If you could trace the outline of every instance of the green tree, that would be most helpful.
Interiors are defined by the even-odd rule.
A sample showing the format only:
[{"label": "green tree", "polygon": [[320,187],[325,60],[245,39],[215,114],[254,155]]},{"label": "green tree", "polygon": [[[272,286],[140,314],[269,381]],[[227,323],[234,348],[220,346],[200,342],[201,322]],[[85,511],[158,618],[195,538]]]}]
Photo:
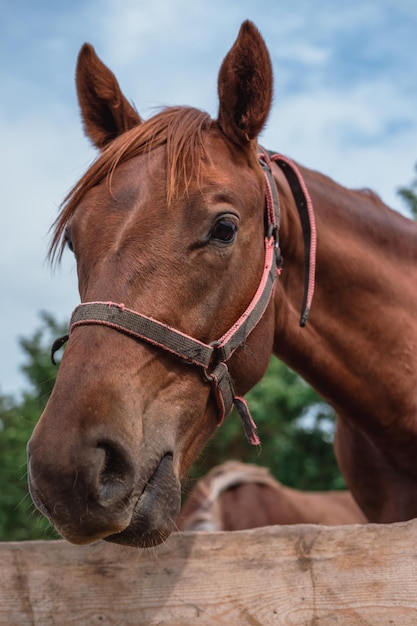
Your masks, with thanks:
[{"label": "green tree", "polygon": [[[417,175],[416,176],[409,187],[401,187],[398,189],[398,193],[403,200],[410,211],[414,219],[417,219]],[[417,163],[415,169],[417,174]]]},{"label": "green tree", "polygon": [[0,473],[1,479],[0,502],[0,540],[20,540],[58,537],[45,518],[37,512],[28,493],[26,469],[26,445],[36,423],[45,406],[53,386],[57,369],[50,361],[49,351],[52,339],[66,332],[63,325],[59,325],[50,314],[41,313],[42,327],[30,338],[21,338],[20,343],[26,358],[22,368],[29,382],[30,388],[24,391],[19,399],[8,396],[0,396]]}]

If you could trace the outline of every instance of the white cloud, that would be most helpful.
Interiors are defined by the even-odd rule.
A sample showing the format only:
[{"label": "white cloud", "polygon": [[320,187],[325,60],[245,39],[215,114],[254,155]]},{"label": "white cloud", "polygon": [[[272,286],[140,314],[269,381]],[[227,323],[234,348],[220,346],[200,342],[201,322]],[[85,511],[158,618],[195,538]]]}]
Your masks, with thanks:
[{"label": "white cloud", "polygon": [[269,147],[288,154],[303,164],[326,173],[347,186],[358,187],[371,187],[393,208],[401,209],[402,205],[396,193],[396,186],[404,184],[411,178],[413,166],[417,159],[417,118],[413,116],[409,101],[402,94],[396,93],[391,84],[379,82],[368,86],[361,84],[345,92],[318,88],[310,93],[308,99],[302,94],[294,95],[276,104],[265,137]]}]

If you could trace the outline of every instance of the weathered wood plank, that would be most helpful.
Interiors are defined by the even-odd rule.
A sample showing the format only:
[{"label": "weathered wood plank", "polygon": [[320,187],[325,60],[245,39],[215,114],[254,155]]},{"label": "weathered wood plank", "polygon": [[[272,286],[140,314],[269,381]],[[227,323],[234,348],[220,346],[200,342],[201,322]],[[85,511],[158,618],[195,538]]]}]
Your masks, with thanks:
[{"label": "weathered wood plank", "polygon": [[142,552],[101,543],[91,547],[77,547],[64,542],[0,543],[0,625],[78,626],[82,625],[153,626],[159,624],[178,626],[260,625],[265,626],[339,625],[414,626],[417,622],[417,521],[400,524],[332,527],[310,526],[272,527],[235,533],[175,534],[162,548]]}]

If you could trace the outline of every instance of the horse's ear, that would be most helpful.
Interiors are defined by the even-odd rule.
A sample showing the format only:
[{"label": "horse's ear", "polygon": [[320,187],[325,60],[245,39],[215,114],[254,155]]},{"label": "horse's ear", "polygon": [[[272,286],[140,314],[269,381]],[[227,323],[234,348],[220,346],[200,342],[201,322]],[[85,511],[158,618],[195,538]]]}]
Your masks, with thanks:
[{"label": "horse's ear", "polygon": [[95,146],[101,149],[118,136],[142,122],[141,118],[134,108],[124,96],[114,75],[102,62],[97,56],[93,47],[89,44],[84,44],[79,53],[76,72],[76,80],[77,92],[84,127],[86,134],[91,140]]},{"label": "horse's ear", "polygon": [[236,41],[224,60],[220,70],[218,80],[219,110],[218,123],[225,134],[234,142],[243,145],[256,138],[265,125],[271,107],[273,88],[273,78],[272,67],[269,54],[264,41],[258,30],[252,22],[246,20],[242,25]]}]

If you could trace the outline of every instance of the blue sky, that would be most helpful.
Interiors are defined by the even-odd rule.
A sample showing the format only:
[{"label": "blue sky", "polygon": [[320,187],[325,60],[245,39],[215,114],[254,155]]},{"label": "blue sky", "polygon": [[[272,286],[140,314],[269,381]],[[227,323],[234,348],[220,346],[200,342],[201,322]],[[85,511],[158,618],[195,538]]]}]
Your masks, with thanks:
[{"label": "blue sky", "polygon": [[217,105],[216,84],[219,65],[236,37],[241,22],[248,17],[259,27],[269,48],[275,72],[274,107],[262,139],[263,144],[331,177],[347,186],[372,188],[394,209],[405,210],[396,192],[398,186],[411,184],[417,159],[417,3],[413,0],[291,0],[238,0],[73,0],[69,2],[18,0],[0,0],[0,133],[1,208],[0,253],[1,320],[0,329],[0,393],[16,393],[26,385],[19,369],[23,356],[18,345],[18,337],[31,335],[39,325],[39,311],[48,310],[60,321],[67,320],[78,299],[74,262],[69,254],[60,269],[52,272],[45,261],[49,229],[64,196],[96,155],[82,134],[74,85],[74,68],[79,49],[86,40],[93,44],[103,61],[114,71],[127,97],[133,101],[144,118],[160,105],[191,104],[216,115]]}]

